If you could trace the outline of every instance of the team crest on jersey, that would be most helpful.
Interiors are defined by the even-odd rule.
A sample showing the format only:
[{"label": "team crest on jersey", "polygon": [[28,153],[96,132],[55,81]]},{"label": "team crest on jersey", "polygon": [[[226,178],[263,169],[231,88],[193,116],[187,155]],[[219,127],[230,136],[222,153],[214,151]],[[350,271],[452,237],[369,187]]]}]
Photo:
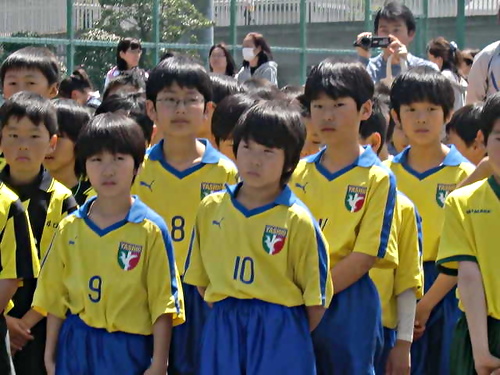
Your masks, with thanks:
[{"label": "team crest on jersey", "polygon": [[263,235],[262,240],[262,244],[266,252],[271,255],[275,255],[279,253],[283,249],[286,239],[287,233],[287,229],[270,225],[266,225]]},{"label": "team crest on jersey", "polygon": [[456,186],[456,184],[439,184],[437,185],[436,194],[436,200],[438,204],[440,207],[444,207],[444,206],[446,199],[450,192],[454,190]]},{"label": "team crest on jersey", "polygon": [[126,271],[129,271],[135,268],[139,262],[142,252],[143,246],[125,242],[120,242],[117,256],[119,267]]},{"label": "team crest on jersey", "polygon": [[346,194],[345,199],[345,206],[349,212],[356,212],[360,211],[363,206],[365,201],[367,188],[365,187],[350,185],[348,185]]},{"label": "team crest on jersey", "polygon": [[224,184],[220,183],[216,183],[202,182],[201,185],[201,199],[203,199],[207,196],[215,192],[221,191],[224,187]]}]

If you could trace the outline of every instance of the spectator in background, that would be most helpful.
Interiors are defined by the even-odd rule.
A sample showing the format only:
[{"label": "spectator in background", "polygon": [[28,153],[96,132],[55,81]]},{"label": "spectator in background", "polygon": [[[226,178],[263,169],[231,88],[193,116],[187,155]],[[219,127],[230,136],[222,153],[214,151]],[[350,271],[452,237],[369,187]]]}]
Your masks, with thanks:
[{"label": "spectator in background", "polygon": [[147,79],[147,73],[138,67],[140,59],[142,55],[142,47],[139,40],[132,38],[126,38],[119,41],[117,46],[116,57],[116,66],[114,67],[106,74],[104,87],[105,91],[110,81],[110,80],[118,76],[127,71],[136,70]]},{"label": "spectator in background", "polygon": [[114,94],[129,93],[140,93],[144,94],[146,85],[143,75],[133,69],[131,72],[126,72],[115,78],[111,79],[106,89],[103,94],[103,101],[109,96]]},{"label": "spectator in background", "polygon": [[476,56],[473,63],[468,77],[469,85],[466,100],[467,104],[471,104],[477,102],[485,100],[489,96],[499,91],[500,91],[500,40],[487,46],[480,52]]},{"label": "spectator in background", "polygon": [[79,67],[74,70],[72,74],[61,81],[59,88],[59,97],[73,100],[79,104],[94,109],[94,110],[102,103],[99,99],[99,93],[93,91],[93,87],[88,75],[82,67]]},{"label": "spectator in background", "polygon": [[252,32],[247,34],[242,43],[243,50],[242,50],[244,62],[242,67],[238,73],[237,78],[240,83],[242,83],[251,78],[262,78],[267,80],[277,86],[278,82],[277,75],[277,70],[278,64],[274,61],[269,44],[267,43],[262,34]]},{"label": "spectator in background", "polygon": [[211,47],[209,54],[209,64],[210,72],[233,77],[236,72],[236,65],[233,58],[229,52],[225,44],[220,43]]},{"label": "spectator in background", "polygon": [[459,70],[463,62],[463,57],[455,42],[450,42],[441,36],[430,41],[427,46],[428,59],[436,64],[441,71],[452,83],[455,98],[454,105],[454,111],[456,111],[464,106],[466,93],[468,84],[466,80],[461,75]]},{"label": "spectator in background", "polygon": [[462,52],[463,62],[460,68],[460,71],[463,77],[467,80],[475,57],[480,51],[479,49],[463,49]]},{"label": "spectator in background", "polygon": [[[416,30],[416,24],[414,16],[408,7],[395,0],[386,4],[376,12],[374,23],[374,35],[384,37],[390,37],[391,43],[388,47],[383,49],[383,52],[374,57],[370,58],[370,51],[360,47],[355,48],[359,57],[359,61],[364,64],[373,81],[377,83],[386,78],[387,74],[387,64],[390,56],[391,62],[392,77],[396,78],[402,71],[402,60],[408,68],[419,66],[429,66],[437,70],[437,66],[433,63],[415,56],[408,52],[408,48],[415,36]],[[357,40],[367,37],[371,37],[373,33],[365,32],[358,35]]]}]

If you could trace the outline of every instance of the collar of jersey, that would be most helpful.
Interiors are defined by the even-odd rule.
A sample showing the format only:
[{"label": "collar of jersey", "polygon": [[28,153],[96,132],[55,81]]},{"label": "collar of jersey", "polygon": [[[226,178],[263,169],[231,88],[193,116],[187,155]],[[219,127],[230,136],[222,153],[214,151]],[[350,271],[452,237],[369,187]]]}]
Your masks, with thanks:
[{"label": "collar of jersey", "polygon": [[322,157],[327,148],[325,147],[317,153],[309,156],[303,159],[308,163],[314,163],[318,171],[326,178],[330,181],[340,176],[349,171],[357,166],[367,168],[371,167],[376,164],[380,163],[380,161],[375,153],[370,146],[362,146],[365,150],[353,163],[334,173],[329,172],[321,163]]},{"label": "collar of jersey", "polygon": [[162,140],[157,144],[150,148],[148,155],[150,160],[156,161],[160,162],[165,169],[179,178],[187,176],[201,168],[207,164],[217,164],[221,158],[221,154],[215,149],[207,139],[198,139],[201,143],[205,145],[206,149],[201,159],[201,162],[183,171],[179,171],[171,166],[165,159],[163,154],[163,150],[164,140]]},{"label": "collar of jersey", "polygon": [[[23,190],[25,188],[29,190],[37,188],[42,191],[49,192],[52,190],[53,184],[53,179],[49,172],[42,167],[39,174],[36,179],[33,183],[29,185],[23,186]],[[0,174],[0,179],[4,181],[8,186],[12,186],[10,183],[10,166],[7,164]]]},{"label": "collar of jersey", "polygon": [[421,180],[439,171],[443,168],[447,166],[458,166],[464,162],[471,163],[461,155],[454,145],[449,145],[450,150],[444,159],[441,165],[430,169],[424,172],[420,173],[416,171],[408,165],[408,154],[411,147],[410,145],[399,154],[395,156],[391,162],[400,164],[411,174]]},{"label": "collar of jersey", "polygon": [[98,235],[102,237],[110,232],[119,228],[129,222],[132,223],[141,223],[146,218],[148,209],[146,205],[140,200],[138,196],[134,195],[134,201],[125,219],[122,220],[106,228],[102,229],[97,226],[87,215],[88,211],[90,207],[97,197],[98,196],[94,196],[88,199],[75,213],[76,217],[83,219],[88,226]]},{"label": "collar of jersey", "polygon": [[283,205],[289,207],[295,203],[297,199],[289,187],[286,185],[279,196],[271,203],[264,206],[249,210],[242,205],[237,201],[236,196],[239,190],[243,184],[243,182],[233,185],[226,185],[226,189],[230,196],[233,204],[239,211],[247,217],[250,217],[264,212],[278,205]]}]

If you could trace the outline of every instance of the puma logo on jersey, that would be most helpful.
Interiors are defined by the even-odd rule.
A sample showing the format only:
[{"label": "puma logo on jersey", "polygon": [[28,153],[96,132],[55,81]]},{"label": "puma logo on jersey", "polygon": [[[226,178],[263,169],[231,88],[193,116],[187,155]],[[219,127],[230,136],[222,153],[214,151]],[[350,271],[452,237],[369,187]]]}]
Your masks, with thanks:
[{"label": "puma logo on jersey", "polygon": [[76,243],[76,239],[79,237],[77,236],[73,238],[74,239],[69,240],[69,245],[75,245]]},{"label": "puma logo on jersey", "polygon": [[329,219],[330,218],[320,218],[318,222],[319,226],[322,231],[324,231],[325,228],[328,223]]},{"label": "puma logo on jersey", "polygon": [[121,268],[126,271],[132,270],[136,267],[139,262],[142,252],[142,246],[125,242],[120,242],[118,252],[118,263]]},{"label": "puma logo on jersey", "polygon": [[446,200],[447,196],[455,189],[456,185],[457,184],[439,184],[437,185],[436,194],[436,201],[440,207],[444,207]]},{"label": "puma logo on jersey", "polygon": [[349,185],[346,192],[345,201],[345,206],[348,210],[348,211],[353,213],[360,211],[364,204],[366,197],[366,192],[367,188],[359,186]]},{"label": "puma logo on jersey", "polygon": [[309,183],[309,182],[304,183],[306,184],[295,183],[295,186],[300,189],[304,192],[305,195],[306,191],[306,188]]},{"label": "puma logo on jersey", "polygon": [[275,255],[279,253],[283,249],[286,239],[287,233],[287,229],[274,226],[270,225],[266,225],[263,235],[262,240],[263,247],[266,252],[271,255]]},{"label": "puma logo on jersey", "polygon": [[151,192],[153,191],[152,186],[154,184],[155,180],[152,180],[151,183],[148,184],[148,183],[144,181],[140,181],[140,186],[144,186],[148,188]]},{"label": "puma logo on jersey", "polygon": [[221,230],[221,224],[224,219],[225,218],[221,218],[219,221],[215,220],[212,221],[212,225],[218,226]]}]

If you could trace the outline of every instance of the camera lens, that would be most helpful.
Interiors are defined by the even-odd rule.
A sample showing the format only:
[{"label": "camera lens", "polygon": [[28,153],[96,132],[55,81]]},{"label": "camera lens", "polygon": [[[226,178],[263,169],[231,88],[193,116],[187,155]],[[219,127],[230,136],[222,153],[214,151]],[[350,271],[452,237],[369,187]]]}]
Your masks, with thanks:
[{"label": "camera lens", "polygon": [[360,45],[364,47],[370,47],[371,43],[371,38],[369,37],[362,37],[360,41]]}]

